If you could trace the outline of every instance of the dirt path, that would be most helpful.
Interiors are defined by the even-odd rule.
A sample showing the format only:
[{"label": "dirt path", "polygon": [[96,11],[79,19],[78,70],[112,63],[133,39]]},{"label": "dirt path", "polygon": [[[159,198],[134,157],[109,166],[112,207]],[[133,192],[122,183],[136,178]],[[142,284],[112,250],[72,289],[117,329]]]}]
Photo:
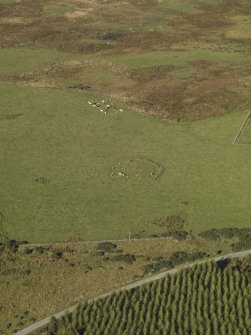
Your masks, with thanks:
[{"label": "dirt path", "polygon": [[[129,290],[162,278],[169,274],[173,274],[185,268],[193,267],[196,264],[201,264],[209,261],[210,260],[217,261],[222,260],[226,258],[230,258],[231,259],[251,255],[251,250],[246,250],[248,251],[243,251],[229,254],[208,259],[209,258],[202,260],[198,261],[178,267],[174,269],[163,272],[141,280],[135,282],[127,285],[123,287],[109,292],[97,297],[93,299],[88,300],[88,302],[94,301],[99,299],[103,299],[112,294],[115,293],[126,290]],[[46,326],[49,322],[52,316],[46,318],[20,331],[14,335],[25,335],[30,334],[35,331]],[[60,318],[68,311],[69,313],[73,312],[76,307],[77,306],[73,306],[54,315],[52,315],[56,318]]]}]

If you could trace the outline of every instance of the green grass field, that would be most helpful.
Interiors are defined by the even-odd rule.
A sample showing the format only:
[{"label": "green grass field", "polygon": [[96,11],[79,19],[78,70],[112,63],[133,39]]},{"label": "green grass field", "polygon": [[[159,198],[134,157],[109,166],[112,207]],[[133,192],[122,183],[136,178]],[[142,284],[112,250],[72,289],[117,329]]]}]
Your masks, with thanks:
[{"label": "green grass field", "polygon": [[[174,215],[179,215],[185,219],[190,229],[199,231],[215,227],[233,227],[250,225],[249,191],[251,186],[250,157],[250,146],[241,147],[231,145],[232,138],[245,114],[241,112],[220,118],[194,122],[171,123],[136,113],[126,108],[120,114],[110,110],[106,115],[87,103],[91,98],[100,101],[102,97],[97,97],[78,92],[22,87],[11,85],[1,85],[0,155],[3,159],[0,177],[1,212],[5,215],[4,228],[12,238],[23,239],[33,242],[46,242],[80,237],[84,239],[99,239],[123,237],[143,231],[147,234],[158,232],[158,228],[151,223],[153,219]],[[112,167],[120,162],[140,158],[147,158],[159,163],[166,170],[159,179],[128,177],[111,178]]]},{"label": "green grass field", "polygon": [[[177,215],[185,220],[188,229],[197,232],[211,228],[250,226],[249,192],[250,188],[250,147],[231,144],[250,104],[251,91],[249,70],[251,61],[246,30],[250,20],[248,3],[243,0],[241,9],[233,3],[226,9],[224,1],[217,2],[213,0],[156,2],[142,0],[137,3],[130,0],[122,9],[113,1],[98,3],[94,0],[83,5],[76,2],[53,1],[38,3],[30,0],[22,3],[1,0],[2,16],[2,36],[0,54],[0,154],[3,158],[0,173],[0,211],[4,216],[3,228],[11,238],[33,242],[47,242],[80,238],[86,240],[126,237],[134,234],[147,235],[161,233],[161,228],[152,224],[153,220]],[[88,101],[100,102],[104,99],[106,103],[94,108]],[[105,115],[105,105],[113,103],[117,107],[108,109]],[[241,140],[248,141],[249,133],[248,127]],[[91,87],[89,92],[78,87]],[[145,112],[138,114],[133,108]]]},{"label": "green grass field", "polygon": [[133,54],[118,56],[114,56],[114,61],[128,66],[137,68],[141,67],[145,67],[167,65],[179,66],[183,67],[185,66],[189,66],[189,63],[200,61],[211,61],[215,62],[219,61],[223,63],[243,64],[251,61],[251,56],[239,53],[234,50],[230,52],[226,50],[220,50],[217,46],[211,45],[198,45],[197,46],[195,42],[191,47],[191,45],[185,46],[183,50],[180,51],[170,50],[163,52],[153,52],[138,54]]},{"label": "green grass field", "polygon": [[40,69],[43,66],[49,65],[54,63],[58,63],[72,59],[73,59],[73,55],[69,54],[51,49],[33,48],[4,48],[0,50],[0,76],[9,75],[7,76],[15,75],[19,75]]}]

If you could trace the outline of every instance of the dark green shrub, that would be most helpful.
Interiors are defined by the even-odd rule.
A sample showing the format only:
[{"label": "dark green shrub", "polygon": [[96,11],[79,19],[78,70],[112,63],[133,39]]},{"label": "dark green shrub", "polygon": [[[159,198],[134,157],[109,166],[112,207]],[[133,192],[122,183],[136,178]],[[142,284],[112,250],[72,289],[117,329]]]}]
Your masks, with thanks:
[{"label": "dark green shrub", "polygon": [[47,331],[47,335],[56,335],[57,333],[57,321],[55,317],[51,317],[50,323],[49,323]]},{"label": "dark green shrub", "polygon": [[239,229],[237,228],[224,228],[216,231],[221,235],[221,236],[229,239],[239,235]]},{"label": "dark green shrub", "polygon": [[98,243],[98,244],[96,248],[99,250],[105,251],[106,252],[110,252],[117,248],[117,245],[113,243],[109,242],[102,242]]},{"label": "dark green shrub", "polygon": [[62,259],[63,255],[64,254],[60,251],[53,251],[52,255],[52,259],[56,261]]},{"label": "dark green shrub", "polygon": [[86,264],[85,266],[84,264],[84,271],[87,273],[93,270],[93,269],[90,265]]},{"label": "dark green shrub", "polygon": [[135,260],[136,262],[136,257],[134,255],[130,254],[119,254],[111,258],[112,261],[119,261],[117,262],[121,261],[125,262],[129,264],[132,264]]},{"label": "dark green shrub", "polygon": [[231,244],[232,250],[235,251],[250,249],[251,247],[251,240],[247,241],[241,241]]},{"label": "dark green shrub", "polygon": [[105,252],[101,250],[97,250],[99,251],[93,251],[91,254],[91,255],[96,256],[104,256]]},{"label": "dark green shrub", "polygon": [[200,233],[199,232],[199,236],[206,239],[215,240],[220,238],[220,236],[219,232],[215,229],[211,229],[209,230],[204,231]]},{"label": "dark green shrub", "polygon": [[198,235],[204,238],[211,239],[218,239],[221,237],[223,237],[229,239],[236,237],[238,237],[242,238],[242,236],[248,236],[251,232],[251,228],[225,228],[221,229],[212,229],[205,231],[202,232]]},{"label": "dark green shrub", "polygon": [[241,243],[242,242],[246,243],[251,242],[251,231],[243,230],[242,229],[239,233],[239,238]]},{"label": "dark green shrub", "polygon": [[8,249],[10,251],[15,253],[18,249],[19,245],[19,242],[15,240],[7,240],[5,244],[6,245],[6,249]]},{"label": "dark green shrub", "polygon": [[158,272],[164,269],[168,270],[173,268],[173,266],[172,262],[168,259],[162,259],[158,261],[157,262],[145,265],[143,269],[145,274],[149,273]]},{"label": "dark green shrub", "polygon": [[123,250],[121,249],[117,249],[113,251],[115,252],[113,253],[122,254],[123,252]]},{"label": "dark green shrub", "polygon": [[192,253],[188,253],[184,251],[177,251],[172,254],[169,259],[172,263],[173,265],[177,265],[181,264],[185,262],[191,262],[204,257],[208,255],[207,254],[203,252],[200,251]]},{"label": "dark green shrub", "polygon": [[2,254],[5,248],[5,244],[1,242],[0,243],[0,254]]},{"label": "dark green shrub", "polygon": [[163,237],[171,237],[178,240],[185,240],[189,235],[190,234],[186,231],[182,230],[179,230],[175,231],[170,231],[164,232],[160,235]]},{"label": "dark green shrub", "polygon": [[25,247],[23,250],[23,253],[26,254],[31,254],[33,251],[33,249]]},{"label": "dark green shrub", "polygon": [[45,250],[44,249],[42,246],[37,246],[39,247],[35,247],[34,250],[37,254],[43,254]]}]

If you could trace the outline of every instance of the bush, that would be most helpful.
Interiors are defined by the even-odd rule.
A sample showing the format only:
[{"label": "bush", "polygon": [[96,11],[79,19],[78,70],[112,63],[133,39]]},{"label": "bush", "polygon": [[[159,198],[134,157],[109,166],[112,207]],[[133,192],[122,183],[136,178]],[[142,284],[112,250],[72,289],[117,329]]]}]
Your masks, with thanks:
[{"label": "bush", "polygon": [[105,252],[110,252],[117,248],[117,245],[113,243],[109,242],[100,242],[102,243],[98,243],[97,248],[98,250],[107,251]]},{"label": "bush", "polygon": [[56,335],[57,333],[57,321],[55,317],[51,317],[50,323],[49,323],[47,331],[47,335]]},{"label": "bush", "polygon": [[130,254],[119,254],[115,256],[110,260],[117,261],[119,261],[117,262],[121,261],[125,262],[129,264],[132,264],[135,260],[136,262],[136,257],[134,255]]},{"label": "bush", "polygon": [[0,243],[0,254],[2,254],[5,248],[5,244],[1,242]]},{"label": "bush", "polygon": [[172,231],[164,232],[160,235],[163,237],[171,237],[178,240],[185,240],[189,235],[190,234],[186,231],[182,230],[178,230],[176,231]]},{"label": "bush", "polygon": [[147,264],[143,269],[145,274],[152,272],[158,272],[163,269],[167,269],[166,270],[174,268],[173,267],[173,265],[171,261],[167,259],[168,260],[162,259],[155,263]]},{"label": "bush", "polygon": [[156,262],[151,264],[147,264],[143,269],[144,269],[144,273],[155,272],[161,271],[163,269],[171,269],[176,265],[178,265],[187,262],[191,262],[204,257],[208,255],[207,254],[203,252],[198,251],[193,253],[188,253],[184,251],[177,251],[172,254],[169,258],[170,259],[164,259],[161,257],[156,258]]},{"label": "bush", "polygon": [[85,264],[84,267],[84,271],[87,273],[93,270],[93,269],[89,264]]},{"label": "bush", "polygon": [[199,236],[203,238],[212,240],[219,239],[220,237],[220,235],[216,229],[211,229],[209,230],[204,231],[200,233],[199,232]]},{"label": "bush", "polygon": [[221,236],[229,239],[239,235],[239,229],[237,228],[226,228],[218,230],[218,232]]},{"label": "bush", "polygon": [[185,262],[191,262],[204,257],[208,255],[207,254],[203,252],[200,251],[192,253],[188,253],[184,251],[177,251],[172,254],[169,259],[172,263],[173,265],[177,265],[181,264]]},{"label": "bush", "polygon": [[10,251],[14,253],[18,250],[19,244],[19,242],[15,240],[7,240],[5,244],[7,249]]},{"label": "bush", "polygon": [[13,253],[17,252],[17,251],[19,247],[19,246],[28,244],[30,242],[26,241],[8,240],[10,239],[6,240],[5,245],[6,249]]},{"label": "bush", "polygon": [[27,254],[31,254],[33,251],[33,249],[25,246],[21,246],[18,248],[18,252],[20,253]]},{"label": "bush", "polygon": [[239,236],[240,242],[244,243],[248,243],[251,242],[251,231],[246,230],[242,230],[239,232]]},{"label": "bush", "polygon": [[34,250],[37,254],[43,254],[45,250],[42,246],[37,246],[39,247],[35,247]]},{"label": "bush", "polygon": [[233,251],[237,251],[241,250],[250,249],[251,247],[251,240],[247,240],[249,241],[241,241],[231,244],[232,249]]},{"label": "bush", "polygon": [[185,220],[178,215],[173,215],[165,218],[155,219],[152,222],[152,224],[159,226],[157,227],[166,228],[172,230],[182,229],[184,225],[185,221]]},{"label": "bush", "polygon": [[105,252],[104,254],[104,251],[100,250],[96,251],[93,251],[91,254],[91,255],[96,256],[104,256]]},{"label": "bush", "polygon": [[236,237],[243,238],[250,236],[251,230],[251,228],[225,228],[221,229],[212,229],[205,231],[202,232],[198,235],[204,238],[211,239],[211,240],[218,239],[221,237],[223,237],[229,239]]},{"label": "bush", "polygon": [[53,251],[52,255],[52,259],[54,260],[58,260],[62,259],[63,255],[64,254],[60,251]]}]

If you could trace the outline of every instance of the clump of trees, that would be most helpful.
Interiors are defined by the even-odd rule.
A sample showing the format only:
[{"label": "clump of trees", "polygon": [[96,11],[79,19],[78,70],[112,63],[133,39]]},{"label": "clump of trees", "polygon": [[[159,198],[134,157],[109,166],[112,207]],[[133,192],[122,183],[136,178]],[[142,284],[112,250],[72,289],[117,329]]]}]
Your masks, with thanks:
[{"label": "clump of trees", "polygon": [[0,255],[4,250],[12,253],[16,253],[18,250],[20,246],[28,244],[28,241],[19,241],[11,239],[5,239],[1,241],[0,242]]},{"label": "clump of trees", "polygon": [[184,251],[179,251],[172,253],[169,258],[165,259],[161,257],[154,262],[145,266],[144,267],[144,273],[146,274],[150,272],[157,272],[164,269],[168,270],[176,266],[177,265],[188,262],[192,262],[198,259],[201,259],[205,257],[210,256],[209,255],[203,252],[199,251],[191,253],[188,253]]},{"label": "clump of trees", "polygon": [[[166,276],[165,278],[131,290],[111,295],[104,299],[82,304],[71,314],[67,314],[59,320],[53,319],[48,328],[48,335],[128,335],[132,334],[139,335],[182,335],[186,334],[197,335],[219,335],[234,334],[249,335],[251,326],[250,315],[251,298],[250,294],[251,278],[250,274],[251,258],[246,258],[245,260],[231,261],[222,266],[213,262],[209,262],[185,269],[175,274]],[[181,255],[175,254],[174,258],[180,259]]]},{"label": "clump of trees", "polygon": [[101,242],[99,243],[98,243],[96,248],[98,249],[96,250],[100,250],[104,252],[110,252],[114,251],[117,247],[118,246],[114,243],[108,242]]},{"label": "clump of trees", "polygon": [[222,238],[231,239],[236,237],[237,241],[231,244],[233,251],[239,251],[237,250],[247,249],[251,248],[251,228],[224,228],[222,229],[212,229],[204,231],[199,234],[200,237],[212,240],[214,240]]},{"label": "clump of trees", "polygon": [[116,255],[112,258],[110,259],[113,261],[121,262],[125,262],[129,264],[134,264],[132,263],[136,261],[136,259],[135,255],[131,254],[120,254]]}]

